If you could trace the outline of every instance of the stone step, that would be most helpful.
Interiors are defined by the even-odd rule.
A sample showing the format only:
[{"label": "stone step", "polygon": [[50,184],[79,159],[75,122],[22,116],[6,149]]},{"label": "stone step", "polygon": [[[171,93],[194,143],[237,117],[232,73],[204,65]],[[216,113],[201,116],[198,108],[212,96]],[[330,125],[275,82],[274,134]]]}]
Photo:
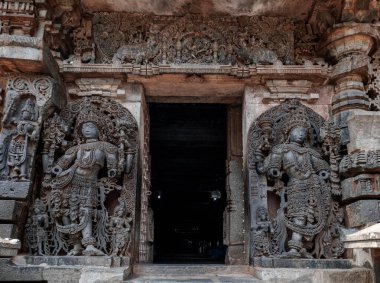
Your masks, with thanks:
[{"label": "stone step", "polygon": [[170,276],[177,276],[179,275],[188,276],[213,275],[220,275],[243,274],[252,274],[252,268],[247,265],[234,265],[212,264],[152,264],[138,264],[133,267],[133,274],[143,276],[150,275],[163,276],[161,275]]},{"label": "stone step", "polygon": [[263,283],[263,281],[256,278],[251,275],[222,275],[218,276],[212,275],[208,276],[204,275],[202,276],[140,276],[126,280],[125,283],[217,283],[215,282],[222,283]]}]

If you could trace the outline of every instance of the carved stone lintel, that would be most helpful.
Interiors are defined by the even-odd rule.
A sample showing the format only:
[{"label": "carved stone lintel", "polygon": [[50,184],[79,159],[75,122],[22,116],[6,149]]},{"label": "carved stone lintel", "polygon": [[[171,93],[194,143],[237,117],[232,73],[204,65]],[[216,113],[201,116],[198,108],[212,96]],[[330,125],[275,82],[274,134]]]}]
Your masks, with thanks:
[{"label": "carved stone lintel", "polygon": [[319,93],[314,93],[310,92],[312,85],[312,81],[302,80],[292,80],[294,81],[286,80],[267,80],[266,85],[270,91],[270,93],[263,93],[263,103],[274,102],[283,102],[287,99],[294,99],[303,100],[310,103],[315,103],[319,98]]}]

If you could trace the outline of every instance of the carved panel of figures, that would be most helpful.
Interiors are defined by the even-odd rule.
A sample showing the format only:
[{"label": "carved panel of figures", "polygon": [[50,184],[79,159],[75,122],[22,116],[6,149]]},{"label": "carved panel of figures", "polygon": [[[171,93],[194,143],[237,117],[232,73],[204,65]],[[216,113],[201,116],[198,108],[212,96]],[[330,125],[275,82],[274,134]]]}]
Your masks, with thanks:
[{"label": "carved panel of figures", "polygon": [[96,48],[96,58],[97,62],[120,64],[124,63],[141,64],[177,64],[181,63],[196,64],[254,64],[259,63],[270,64],[278,60],[288,64],[293,62],[293,35],[291,22],[285,19],[264,17],[243,17],[213,16],[206,19],[197,15],[187,15],[183,17],[172,17],[149,16],[137,14],[113,13],[95,13],[93,21],[93,31]]},{"label": "carved panel of figures", "polygon": [[[40,199],[35,200],[35,207],[39,208],[31,211],[28,223],[27,233],[31,252],[35,254],[102,255],[108,254],[119,255],[126,255],[130,254],[131,229],[135,206],[134,199],[135,194],[137,138],[137,123],[129,112],[116,102],[109,99],[94,96],[71,102],[58,114],[45,121],[43,135],[43,160],[44,176],[40,193]],[[115,199],[119,199],[115,207]],[[48,209],[40,209],[45,205]],[[45,218],[49,218],[45,224]]]},{"label": "carved panel of figures", "polygon": [[[252,125],[249,132],[249,162],[250,178],[249,182],[251,199],[251,250],[252,256],[272,256],[288,258],[300,257],[309,258],[337,258],[344,252],[339,239],[339,234],[343,219],[342,211],[337,201],[341,193],[338,171],[339,158],[339,130],[330,122],[325,122],[322,117],[300,103],[296,100],[289,100],[284,103],[265,112]],[[278,197],[279,202],[274,201]]]},{"label": "carved panel of figures", "polygon": [[6,92],[6,98],[2,123],[2,129],[0,135],[0,180],[7,181],[28,181],[31,177],[31,170],[34,156],[39,138],[41,123],[43,118],[48,112],[52,110],[53,98],[53,80],[46,77],[16,77],[16,78],[8,80]]}]

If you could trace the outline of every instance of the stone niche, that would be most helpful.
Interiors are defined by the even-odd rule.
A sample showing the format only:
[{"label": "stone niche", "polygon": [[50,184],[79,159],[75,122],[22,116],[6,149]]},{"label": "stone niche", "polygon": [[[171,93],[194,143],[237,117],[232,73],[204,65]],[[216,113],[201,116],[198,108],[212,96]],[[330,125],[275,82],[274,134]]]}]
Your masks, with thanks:
[{"label": "stone niche", "polygon": [[[78,255],[91,256],[95,255],[112,256],[110,266],[129,265],[129,260],[123,258],[132,256],[134,246],[132,240],[134,236],[136,184],[137,178],[138,126],[136,120],[129,111],[116,101],[98,96],[91,96],[70,101],[61,111],[55,113],[45,120],[42,133],[41,158],[41,173],[35,180],[36,190],[25,228],[27,246],[31,255],[41,256]],[[120,260],[120,256],[124,263],[116,264],[115,260]],[[28,259],[34,262],[39,259]]]},{"label": "stone niche", "polygon": [[[326,268],[330,268],[327,263],[315,259],[334,259],[331,263],[334,267],[345,266],[350,263],[338,259],[342,257],[344,250],[343,245],[340,240],[340,230],[343,226],[344,214],[340,204],[341,189],[338,172],[340,140],[339,129],[330,121],[326,121],[318,114],[295,99],[291,99],[262,113],[250,126],[247,141],[247,172],[250,214],[250,258],[254,266],[269,267],[294,267],[294,259],[314,259],[313,264],[320,264]],[[285,259],[292,259],[285,264]],[[275,259],[265,259],[267,256]],[[278,263],[276,258],[281,259]]]}]

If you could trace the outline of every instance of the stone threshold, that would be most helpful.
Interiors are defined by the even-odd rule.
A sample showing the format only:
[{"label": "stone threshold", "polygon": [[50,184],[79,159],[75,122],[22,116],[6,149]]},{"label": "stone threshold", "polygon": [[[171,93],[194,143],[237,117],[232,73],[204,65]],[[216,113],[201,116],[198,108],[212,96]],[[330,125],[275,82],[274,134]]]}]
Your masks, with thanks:
[{"label": "stone threshold", "polygon": [[253,261],[253,267],[272,268],[299,268],[322,269],[348,269],[353,268],[353,264],[351,260],[347,259],[289,259],[273,258],[259,257],[255,257]]}]

